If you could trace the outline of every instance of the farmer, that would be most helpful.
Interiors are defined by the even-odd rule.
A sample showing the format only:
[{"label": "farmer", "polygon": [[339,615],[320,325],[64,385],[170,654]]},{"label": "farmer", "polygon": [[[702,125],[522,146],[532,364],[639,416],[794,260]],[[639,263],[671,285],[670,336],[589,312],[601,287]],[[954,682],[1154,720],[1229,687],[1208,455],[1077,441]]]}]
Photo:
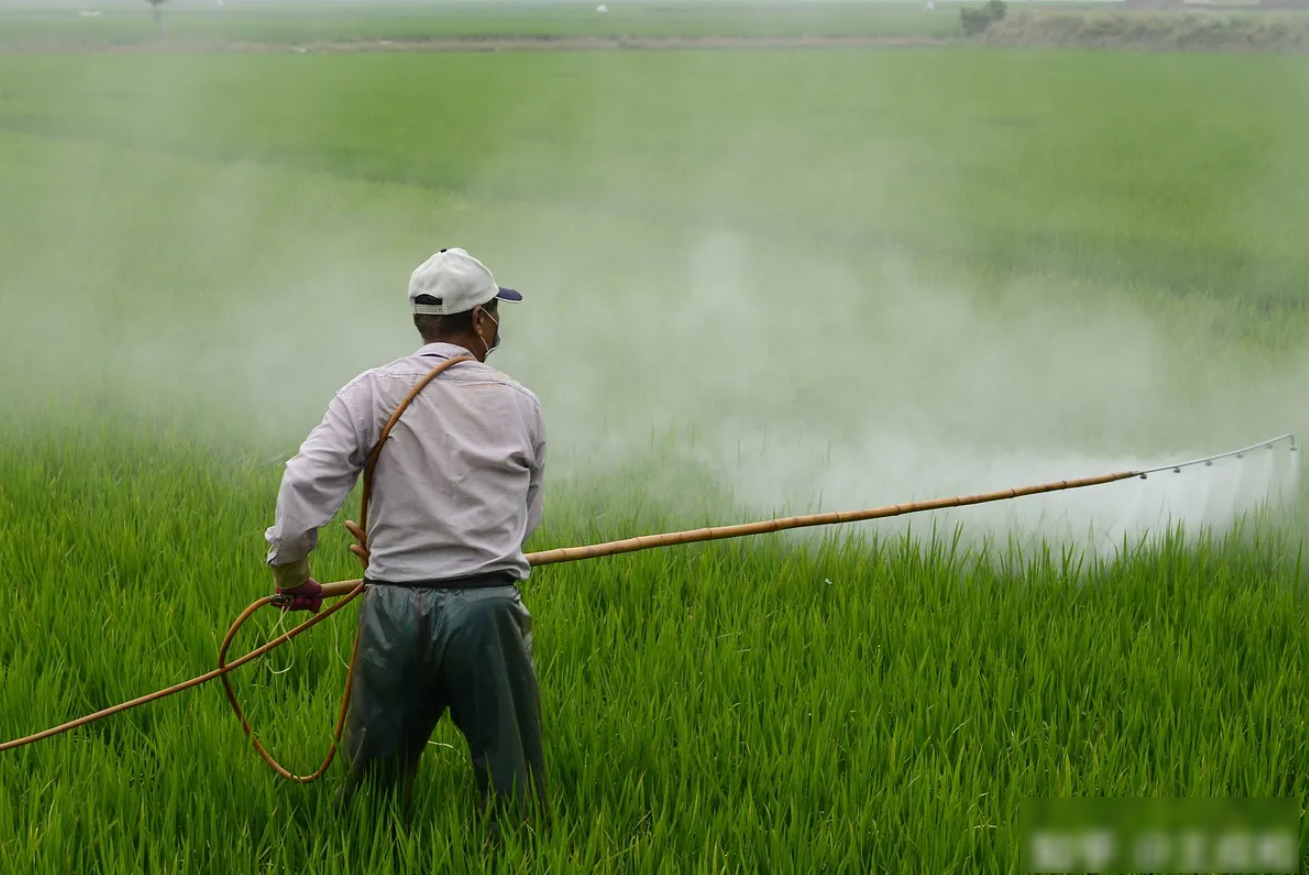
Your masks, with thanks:
[{"label": "farmer", "polygon": [[365,372],[335,393],[324,418],[286,465],[277,500],[274,525],[265,532],[276,591],[293,597],[288,609],[319,611],[322,587],[312,577],[307,556],[317,545],[317,533],[342,507],[388,419],[409,391],[440,361],[465,354],[476,359],[452,365],[421,390],[394,427],[374,467],[366,540],[368,555],[355,672],[343,748],[352,768],[343,799],[370,775],[388,789],[403,779],[406,803],[429,736],[446,709],[467,740],[481,798],[495,828],[504,802],[514,806],[525,823],[532,803],[546,802],[539,693],[532,655],[532,620],[516,585],[530,574],[522,544],[541,522],[545,436],[538,397],[484,361],[500,345],[500,301],[522,301],[519,292],[500,287],[487,267],[462,249],[442,249],[414,271],[409,284],[410,310],[424,345],[411,355]]}]

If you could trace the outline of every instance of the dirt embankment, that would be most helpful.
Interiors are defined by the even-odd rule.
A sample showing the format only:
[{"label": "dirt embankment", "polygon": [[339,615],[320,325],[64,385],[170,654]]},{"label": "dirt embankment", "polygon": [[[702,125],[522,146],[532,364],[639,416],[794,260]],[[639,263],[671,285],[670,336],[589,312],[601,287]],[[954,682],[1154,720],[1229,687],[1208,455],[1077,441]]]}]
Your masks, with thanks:
[{"label": "dirt embankment", "polygon": [[[301,46],[294,49],[310,52],[369,51],[423,51],[508,52],[561,50],[567,51],[667,50],[782,49],[879,47],[923,47],[949,44],[952,40],[923,37],[754,37],[707,36],[703,37],[557,37],[430,39],[403,41],[335,42]],[[237,48],[248,50],[261,50],[257,45],[245,45]],[[284,46],[271,46],[272,50],[289,50]]]},{"label": "dirt embankment", "polygon": [[934,48],[965,45],[1007,47],[1166,51],[1293,53],[1309,52],[1309,13],[1191,11],[1107,11],[1089,10],[1043,11],[1024,10],[991,24],[984,32],[970,37],[892,36],[650,36],[612,37],[563,36],[437,37],[402,40],[332,40],[313,42],[194,40],[171,38],[165,41],[110,43],[70,42],[0,43],[0,54],[109,54],[132,53],[173,54],[261,53],[608,51],[709,50],[801,50],[865,48]]},{"label": "dirt embankment", "polygon": [[290,43],[262,41],[235,41],[231,42],[171,40],[164,42],[107,44],[0,44],[0,53],[68,53],[91,54],[147,53],[160,54],[248,53],[430,52],[614,51],[633,50],[759,50],[881,47],[933,47],[957,43],[954,39],[923,37],[742,37],[720,36],[692,37],[524,37],[427,38],[406,40],[357,40]]}]

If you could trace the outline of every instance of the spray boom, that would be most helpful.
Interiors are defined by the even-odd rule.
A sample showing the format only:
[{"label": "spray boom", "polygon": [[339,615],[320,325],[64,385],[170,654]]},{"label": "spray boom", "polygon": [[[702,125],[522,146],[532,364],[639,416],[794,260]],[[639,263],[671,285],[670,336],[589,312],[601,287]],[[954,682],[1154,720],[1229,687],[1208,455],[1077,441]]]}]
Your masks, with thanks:
[{"label": "spray boom", "polygon": [[[1279,444],[1288,443],[1290,453],[1298,450],[1294,434],[1285,434],[1246,447],[1188,461],[1141,470],[1132,470],[1078,479],[1056,481],[986,493],[891,505],[856,511],[822,513],[726,526],[704,528],[624,539],[586,546],[559,548],[527,554],[528,565],[537,566],[588,559],[668,546],[770,533],[797,528],[857,522],[921,512],[973,505],[1110,483],[1134,478],[1147,479],[1149,475],[1165,472],[1180,473],[1183,469],[1200,465],[1209,466],[1223,458],[1242,458],[1247,454],[1260,449],[1273,450]],[[323,585],[323,596],[331,598],[345,595],[364,581],[356,579]]]}]

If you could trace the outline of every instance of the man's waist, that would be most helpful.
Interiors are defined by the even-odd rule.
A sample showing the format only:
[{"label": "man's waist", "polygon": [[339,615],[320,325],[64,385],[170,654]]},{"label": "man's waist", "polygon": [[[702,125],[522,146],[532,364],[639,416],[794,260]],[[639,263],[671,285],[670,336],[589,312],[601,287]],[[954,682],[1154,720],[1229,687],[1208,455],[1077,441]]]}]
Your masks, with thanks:
[{"label": "man's waist", "polygon": [[455,589],[465,589],[508,586],[518,584],[518,579],[513,573],[506,571],[492,571],[463,576],[400,581],[366,578],[367,585],[388,586],[410,588]]},{"label": "man's waist", "polygon": [[370,580],[398,585],[441,586],[461,585],[466,578],[477,578],[489,574],[507,574],[511,583],[530,575],[530,566],[520,549],[517,553],[478,544],[467,544],[424,549],[412,546],[376,543],[370,538],[369,545],[370,557],[365,576]]}]

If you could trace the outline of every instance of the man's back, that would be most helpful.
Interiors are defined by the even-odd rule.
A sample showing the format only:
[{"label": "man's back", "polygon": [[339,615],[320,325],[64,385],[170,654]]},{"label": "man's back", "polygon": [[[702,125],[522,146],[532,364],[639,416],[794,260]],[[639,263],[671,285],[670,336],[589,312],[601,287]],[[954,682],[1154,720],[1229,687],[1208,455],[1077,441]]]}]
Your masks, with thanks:
[{"label": "man's back", "polygon": [[[369,579],[393,582],[448,579],[499,571],[524,580],[530,572],[521,545],[541,522],[541,484],[546,441],[539,402],[534,394],[484,362],[468,361],[452,365],[421,390],[392,430],[373,471],[373,497],[369,512]],[[418,353],[364,373],[340,392],[361,430],[362,445],[371,448],[401,401],[435,365],[467,351],[447,343],[426,344]]]},{"label": "man's back", "polygon": [[[371,580],[393,583],[446,580],[502,571],[521,581],[530,573],[521,545],[541,522],[545,435],[540,403],[534,394],[487,364],[471,360],[452,365],[421,389],[394,427],[374,467],[367,542],[370,558],[366,576]],[[268,532],[271,565],[298,562],[317,544],[317,530],[338,511],[387,422],[412,388],[443,360],[468,353],[456,344],[434,342],[403,358],[362,373],[336,393],[325,416],[287,465],[278,499],[278,518]]]}]

